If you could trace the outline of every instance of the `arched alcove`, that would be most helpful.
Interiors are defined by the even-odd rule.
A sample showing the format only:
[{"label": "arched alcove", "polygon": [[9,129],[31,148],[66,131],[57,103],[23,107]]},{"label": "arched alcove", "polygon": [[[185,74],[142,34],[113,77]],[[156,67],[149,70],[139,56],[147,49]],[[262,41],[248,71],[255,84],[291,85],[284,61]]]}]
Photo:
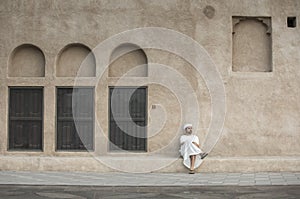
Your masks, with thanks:
[{"label": "arched alcove", "polygon": [[114,50],[111,55],[110,60],[111,63],[109,67],[109,77],[120,77],[124,76],[131,77],[147,77],[148,72],[148,68],[147,63],[148,63],[146,54],[145,53],[139,46],[132,44],[123,44],[114,49]]},{"label": "arched alcove", "polygon": [[233,17],[233,34],[232,38],[233,44],[233,63],[232,70],[235,72],[272,72],[272,66],[271,29],[271,23],[270,18],[250,17]]},{"label": "arched alcove", "polygon": [[8,76],[11,77],[44,77],[45,75],[45,57],[43,52],[37,47],[31,44],[24,44],[15,48],[12,52],[10,56],[10,59],[8,69]]},{"label": "arched alcove", "polygon": [[96,67],[96,63],[95,58],[93,54],[89,48],[82,44],[76,44],[70,44],[63,48],[60,52],[57,59],[56,66],[56,76],[61,77],[77,77],[75,76],[84,77],[94,77],[95,75]]}]

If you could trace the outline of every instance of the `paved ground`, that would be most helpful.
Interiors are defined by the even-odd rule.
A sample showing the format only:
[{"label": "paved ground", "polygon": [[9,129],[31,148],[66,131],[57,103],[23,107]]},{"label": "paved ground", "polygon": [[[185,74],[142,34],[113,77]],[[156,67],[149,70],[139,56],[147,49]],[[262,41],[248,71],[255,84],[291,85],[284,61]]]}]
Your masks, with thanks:
[{"label": "paved ground", "polygon": [[137,198],[160,198],[164,199],[189,198],[217,198],[236,198],[240,199],[247,198],[300,198],[300,173],[291,173],[287,172],[277,173],[199,173],[195,174],[179,173],[151,173],[143,174],[121,173],[88,173],[66,172],[22,172],[0,171],[0,199],[27,199],[54,198],[75,198],[79,199],[90,198],[118,199]]},{"label": "paved ground", "polygon": [[198,173],[194,174],[180,173],[148,173],[144,174],[120,173],[88,173],[66,172],[24,172],[0,171],[0,184],[5,185],[72,185],[95,186],[191,186],[198,186],[235,185],[239,186],[268,185],[300,185],[300,173],[283,172],[281,173]]},{"label": "paved ground", "polygon": [[221,199],[234,198],[238,199],[253,198],[281,198],[279,199],[299,198],[300,194],[300,186],[221,186],[187,186],[175,187],[177,186],[169,187],[103,187],[81,186],[24,186],[0,185],[0,199],[39,199],[43,198],[47,199],[52,198],[61,198],[94,199],[98,198],[103,199],[138,199],[142,198],[149,199],[174,199],[193,198],[216,199]]}]

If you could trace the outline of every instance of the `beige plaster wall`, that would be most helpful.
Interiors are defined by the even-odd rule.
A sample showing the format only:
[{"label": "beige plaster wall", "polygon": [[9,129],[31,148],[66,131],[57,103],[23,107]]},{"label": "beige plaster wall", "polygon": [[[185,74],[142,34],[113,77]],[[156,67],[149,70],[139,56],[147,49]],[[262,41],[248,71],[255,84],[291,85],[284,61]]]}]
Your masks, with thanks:
[{"label": "beige plaster wall", "polygon": [[26,44],[24,44],[14,49],[9,58],[9,65],[8,63],[9,68],[8,75],[11,77],[43,77],[45,73],[45,58],[43,53],[40,49],[35,46]]},{"label": "beige plaster wall", "polygon": [[271,18],[267,17],[262,18],[258,18],[244,17],[246,18],[238,17],[233,17],[232,44],[233,45],[232,52],[232,70],[235,72],[272,72],[272,55],[271,57],[272,49]]},{"label": "beige plaster wall", "polygon": [[[121,32],[135,28],[155,26],[173,29],[189,36],[201,44],[209,54],[220,73],[224,83],[226,95],[226,115],[222,136],[203,166],[203,171],[278,171],[299,170],[300,143],[300,95],[298,66],[300,62],[300,34],[299,22],[296,28],[287,28],[286,21],[287,16],[296,16],[299,21],[300,2],[296,0],[230,0],[226,1],[210,0],[168,0],[164,1],[154,0],[148,1],[126,0],[109,1],[103,0],[72,1],[42,0],[27,1],[19,0],[2,0],[0,4],[0,90],[0,138],[0,154],[1,162],[8,160],[13,167],[9,167],[5,164],[0,164],[0,169],[27,170],[58,170],[62,168],[57,162],[62,162],[61,156],[71,158],[63,160],[63,165],[70,164],[69,170],[85,170],[110,171],[105,166],[92,163],[88,167],[76,159],[80,157],[88,158],[92,155],[111,155],[107,153],[108,117],[108,86],[117,85],[118,78],[109,76],[107,70],[96,86],[95,112],[102,130],[95,125],[95,152],[55,152],[55,114],[56,86],[73,86],[75,82],[74,77],[67,77],[68,70],[57,76],[57,57],[63,48],[71,44],[80,43],[91,49],[109,37]],[[7,151],[8,127],[8,86],[44,86],[44,152],[30,152]],[[232,16],[271,17],[272,34],[271,60],[272,72],[232,72]],[[156,132],[160,124],[158,120],[154,123],[156,116],[166,111],[167,119],[159,132],[149,139],[148,152],[158,151],[166,145],[173,135],[180,131],[180,110],[175,94],[160,85],[150,85],[148,91],[149,128],[149,132]],[[157,63],[169,66],[182,74],[190,83],[198,99],[200,115],[193,118],[183,118],[182,122],[189,120],[198,122],[197,133],[202,141],[205,141],[205,134],[210,127],[211,113],[211,97],[203,79],[190,64],[181,58],[170,53],[144,49],[149,63]],[[23,44],[31,44],[40,48],[45,57],[44,77],[34,72],[20,78],[22,74],[10,75],[14,68],[9,68],[9,59],[14,49]],[[148,77],[130,77],[122,82],[126,86],[133,86],[150,81],[157,73],[148,65]],[[76,80],[76,84],[92,86],[96,77],[82,77]],[[178,161],[162,170],[163,172],[183,170],[182,164]],[[174,143],[168,150],[177,150],[178,145]],[[176,82],[175,77],[162,77],[163,78]],[[76,72],[69,66],[71,72],[73,76]],[[165,107],[161,111],[159,104]],[[98,74],[99,68],[94,72]]]},{"label": "beige plaster wall", "polygon": [[[90,49],[85,46],[81,44],[71,44],[63,48],[57,56],[56,69],[56,76],[59,77],[93,77],[95,76],[96,66],[94,54],[92,53]],[[84,65],[81,64],[84,63]]]},{"label": "beige plaster wall", "polygon": [[137,46],[130,44],[125,44],[117,47],[111,54],[110,59],[109,72],[108,76],[111,77],[120,77],[124,76],[131,77],[147,77],[148,75],[148,68],[147,64],[148,62],[147,57],[142,49],[141,49]]}]

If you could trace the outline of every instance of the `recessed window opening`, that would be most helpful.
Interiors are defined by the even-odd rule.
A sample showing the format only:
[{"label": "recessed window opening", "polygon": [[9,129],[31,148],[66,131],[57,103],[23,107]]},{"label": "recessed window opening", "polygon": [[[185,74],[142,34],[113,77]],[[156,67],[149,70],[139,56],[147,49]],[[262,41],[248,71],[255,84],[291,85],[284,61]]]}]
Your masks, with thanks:
[{"label": "recessed window opening", "polygon": [[287,17],[287,26],[291,28],[295,28],[296,26],[296,17]]}]

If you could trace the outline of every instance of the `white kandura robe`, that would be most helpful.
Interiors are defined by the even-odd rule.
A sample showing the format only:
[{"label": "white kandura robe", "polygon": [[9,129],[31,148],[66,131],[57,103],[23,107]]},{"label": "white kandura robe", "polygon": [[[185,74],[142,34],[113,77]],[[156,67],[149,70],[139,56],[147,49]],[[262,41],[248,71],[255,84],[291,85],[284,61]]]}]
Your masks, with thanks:
[{"label": "white kandura robe", "polygon": [[192,142],[199,144],[199,138],[195,135],[182,135],[180,138],[180,142],[181,146],[180,151],[181,155],[183,158],[183,164],[188,168],[190,168],[190,156],[192,155],[196,155],[195,164],[194,168],[197,169],[195,168],[199,167],[202,162],[202,160],[200,154],[201,153],[203,153],[201,149],[199,148],[194,144]]}]

